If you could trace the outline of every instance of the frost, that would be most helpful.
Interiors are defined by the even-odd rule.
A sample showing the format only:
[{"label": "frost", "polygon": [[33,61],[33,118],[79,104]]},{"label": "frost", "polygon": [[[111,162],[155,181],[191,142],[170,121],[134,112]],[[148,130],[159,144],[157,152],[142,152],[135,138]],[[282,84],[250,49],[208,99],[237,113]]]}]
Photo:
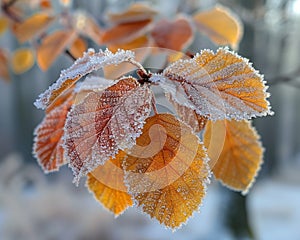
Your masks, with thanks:
[{"label": "frost", "polygon": [[58,80],[53,84],[43,93],[39,97],[34,103],[37,108],[45,109],[48,105],[66,89],[72,85],[82,77],[93,71],[97,70],[104,67],[108,65],[116,65],[134,59],[134,52],[131,51],[119,50],[115,53],[113,53],[107,49],[104,51],[100,50],[97,54],[94,49],[90,49],[86,52],[85,52],[83,57],[76,60],[72,66],[67,69],[62,71]]},{"label": "frost", "polygon": [[[225,119],[234,119],[238,120],[271,114],[269,102],[265,99],[270,96],[266,91],[267,88],[264,83],[263,78],[249,63],[247,59],[242,58],[226,48],[220,48],[215,55],[212,51],[205,50],[195,56],[193,59],[176,61],[164,70],[162,81],[158,81],[159,85],[164,89],[166,93],[170,93],[175,101],[179,104],[194,110],[200,115],[204,116],[212,120]],[[158,77],[155,77],[157,82]]]},{"label": "frost", "polygon": [[101,92],[90,92],[80,104],[74,106],[71,110],[65,126],[65,141],[64,146],[67,158],[75,176],[74,181],[77,185],[80,178],[100,165],[104,164],[109,158],[114,157],[120,149],[124,149],[131,148],[135,143],[136,138],[140,135],[145,120],[150,113],[151,99],[151,92],[146,85],[140,86],[134,78],[123,78],[113,85]]}]

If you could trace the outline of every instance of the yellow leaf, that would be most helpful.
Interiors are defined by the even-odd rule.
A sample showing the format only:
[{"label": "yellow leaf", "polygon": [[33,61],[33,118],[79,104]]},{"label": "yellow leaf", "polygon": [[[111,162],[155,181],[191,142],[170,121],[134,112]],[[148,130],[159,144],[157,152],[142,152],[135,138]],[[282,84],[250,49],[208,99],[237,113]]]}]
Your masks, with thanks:
[{"label": "yellow leaf", "polygon": [[37,13],[25,20],[24,22],[16,24],[14,28],[14,33],[19,41],[22,43],[23,42],[30,40],[36,36],[40,34],[47,29],[47,28],[55,19],[56,18],[52,16],[47,13]]},{"label": "yellow leaf", "polygon": [[220,5],[210,10],[202,12],[196,13],[194,16],[194,20],[199,31],[204,33],[215,43],[219,45],[231,45],[231,47],[235,49],[237,48],[243,34],[243,26],[239,18],[228,9]]},{"label": "yellow leaf", "polygon": [[142,135],[137,139],[137,145],[128,151],[128,156],[123,164],[125,171],[125,181],[127,182],[129,193],[132,194],[135,200],[145,213],[149,214],[151,218],[156,218],[158,221],[166,226],[174,229],[180,227],[199,207],[205,194],[205,188],[209,172],[207,163],[208,159],[204,145],[199,140],[197,136],[193,134],[191,128],[176,119],[173,115],[167,114],[157,114],[147,119],[143,129]]},{"label": "yellow leaf", "polygon": [[8,22],[6,18],[2,16],[0,18],[0,36],[6,31],[8,24]]},{"label": "yellow leaf", "polygon": [[157,11],[156,11],[149,6],[145,4],[140,3],[137,3],[133,4],[127,9],[123,12],[117,13],[109,13],[108,16],[110,22],[117,24],[131,22],[135,22],[153,18],[157,13]]},{"label": "yellow leaf", "polygon": [[11,61],[12,70],[17,74],[21,74],[29,70],[34,64],[35,57],[34,56],[33,50],[29,48],[20,48],[15,51],[12,56]]},{"label": "yellow leaf", "polygon": [[129,207],[133,205],[132,197],[127,193],[126,187],[124,183],[124,173],[122,167],[122,163],[127,153],[120,151],[114,158],[109,160],[103,165],[101,165],[92,172],[88,174],[87,182],[86,184],[88,188],[94,195],[97,200],[105,207],[112,212],[117,216],[121,214],[125,210]]},{"label": "yellow leaf", "polygon": [[[240,191],[244,194],[246,194],[253,183],[263,161],[263,149],[256,131],[251,125],[249,121],[237,121],[233,120],[229,121],[228,120],[213,122],[209,121],[206,126],[204,136],[204,143],[207,148],[210,145],[218,145],[217,141],[211,141],[212,139],[212,128],[220,123],[225,124],[226,131],[225,136],[220,134],[215,130],[213,134],[219,136],[219,141],[223,141],[223,148],[221,149],[221,153],[214,166],[211,167],[216,178],[228,187],[234,190]],[[221,130],[221,134],[223,134]]]},{"label": "yellow leaf", "polygon": [[72,43],[76,35],[75,31],[68,31],[58,30],[44,38],[42,41],[41,45],[37,48],[37,62],[40,68],[44,71],[46,71],[53,63],[56,59],[64,50],[68,45]]},{"label": "yellow leaf", "polygon": [[87,45],[83,38],[77,37],[71,45],[69,49],[70,52],[76,59],[82,57],[84,52],[86,51],[87,47]]},{"label": "yellow leaf", "polygon": [[10,80],[9,69],[8,59],[6,51],[4,49],[0,49],[0,78],[6,81],[7,82],[11,81]]}]

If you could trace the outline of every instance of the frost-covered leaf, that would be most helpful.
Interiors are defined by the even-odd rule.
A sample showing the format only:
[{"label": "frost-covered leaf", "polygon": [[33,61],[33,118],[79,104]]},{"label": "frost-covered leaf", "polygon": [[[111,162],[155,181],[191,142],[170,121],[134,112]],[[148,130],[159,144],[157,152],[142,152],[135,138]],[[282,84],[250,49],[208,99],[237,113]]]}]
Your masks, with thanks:
[{"label": "frost-covered leaf", "polygon": [[173,21],[163,20],[160,21],[156,23],[151,33],[152,37],[154,38],[155,42],[158,47],[170,49],[178,51],[180,51],[186,47],[190,44],[193,38],[193,30],[190,23],[188,19],[183,17],[179,17]]},{"label": "frost-covered leaf", "polygon": [[134,78],[128,77],[120,80],[116,83],[103,91],[89,93],[84,100],[77,105],[73,106],[68,116],[65,128],[65,150],[75,177],[74,182],[78,184],[80,178],[104,163],[116,154],[120,150],[132,147],[135,143],[135,139],[141,134],[141,129],[144,125],[144,121],[148,116],[150,112],[151,100],[151,92],[146,85],[141,86]]},{"label": "frost-covered leaf", "polygon": [[[225,136],[218,137],[224,142],[220,155],[215,164],[212,169],[215,177],[228,187],[234,190],[241,191],[246,194],[253,183],[263,161],[263,149],[257,133],[249,121],[224,120],[226,131]],[[215,141],[211,143],[212,132],[212,128],[221,121],[213,122],[209,121],[206,126],[204,136],[204,143],[207,148],[211,144],[219,144]],[[222,134],[222,131],[214,131],[215,136],[216,135]],[[225,140],[221,139],[225,137]]]},{"label": "frost-covered leaf", "polygon": [[106,208],[117,216],[123,212],[129,207],[133,205],[132,197],[127,193],[127,189],[124,183],[124,172],[122,168],[122,163],[126,154],[126,153],[120,150],[118,154],[112,159],[108,160],[105,164],[98,167],[92,172],[88,174],[88,176],[86,184],[90,192],[92,192],[97,200]]},{"label": "frost-covered leaf", "polygon": [[35,62],[35,58],[33,50],[29,48],[18,48],[20,49],[16,49],[12,54],[11,61],[11,65],[12,69],[15,74],[21,74],[29,70],[33,66]]},{"label": "frost-covered leaf", "polygon": [[6,81],[6,82],[10,82],[9,67],[8,60],[9,62],[8,58],[7,53],[5,49],[0,49],[0,79],[2,79]]},{"label": "frost-covered leaf", "polygon": [[167,114],[157,114],[147,119],[143,129],[143,133],[137,140],[137,144],[128,153],[128,157],[124,160],[125,180],[128,186],[129,193],[132,194],[136,202],[142,209],[145,213],[149,214],[151,218],[156,218],[158,221],[166,226],[174,229],[180,227],[194,212],[198,210],[204,196],[208,179],[209,173],[207,162],[208,160],[205,148],[197,136],[193,134],[191,128],[176,119],[173,115]]},{"label": "frost-covered leaf", "polygon": [[152,22],[153,21],[148,19],[146,20],[138,21],[136,22],[124,23],[114,26],[111,28],[105,31],[102,36],[102,43],[107,45],[114,44],[120,44],[130,42],[139,37],[144,35],[147,31],[149,26]]},{"label": "frost-covered leaf", "polygon": [[179,104],[175,101],[174,100],[170,94],[166,94],[167,99],[169,100],[174,107],[177,113],[181,120],[185,122],[188,125],[196,132],[200,132],[204,128],[207,121],[207,118],[200,115],[196,113],[196,111],[189,108],[183,105]]},{"label": "frost-covered leaf", "polygon": [[37,159],[39,164],[46,173],[58,170],[60,166],[61,166],[67,163],[64,154],[64,149],[62,148],[63,142],[64,127],[67,115],[70,108],[73,102],[74,96],[73,92],[70,88],[70,91],[68,91],[57,99],[56,104],[47,110],[46,115],[43,120],[38,126],[35,131],[35,136],[33,151]]},{"label": "frost-covered leaf", "polygon": [[114,54],[108,50],[102,51],[101,49],[97,54],[93,49],[89,49],[88,51],[84,53],[83,57],[76,60],[72,66],[67,69],[62,71],[58,80],[53,84],[43,93],[39,97],[35,103],[35,107],[43,109],[50,105],[59,95],[75,83],[82,77],[93,71],[97,70],[106,66],[115,64],[116,65],[123,62],[128,61],[134,58],[134,53],[130,51],[119,50]]},{"label": "frost-covered leaf", "polygon": [[42,13],[37,13],[33,15],[24,21],[24,22],[16,24],[13,30],[17,38],[20,42],[25,42],[40,34],[47,29],[47,28],[55,19],[55,17],[44,12],[40,12]]},{"label": "frost-covered leaf", "polygon": [[43,39],[40,45],[38,46],[37,51],[37,62],[40,68],[44,71],[48,70],[48,69],[62,52],[63,52],[66,47],[73,42],[76,36],[76,35],[75,31],[71,30],[58,30],[43,38]]},{"label": "frost-covered leaf", "polygon": [[193,16],[194,20],[199,31],[204,33],[215,43],[219,45],[231,45],[232,48],[237,48],[243,34],[243,26],[239,18],[228,9],[220,5],[219,5],[214,8],[210,10],[197,13]]},{"label": "frost-covered leaf", "polygon": [[151,19],[158,13],[154,9],[150,7],[150,6],[143,3],[133,3],[129,8],[122,12],[118,13],[109,13],[108,16],[109,21],[114,23],[117,24],[124,23],[141,21],[149,19]]},{"label": "frost-covered leaf", "polygon": [[180,104],[194,110],[200,115],[212,120],[222,119],[226,118],[239,120],[244,119],[271,114],[269,103],[266,99],[270,95],[266,91],[266,87],[262,76],[249,64],[248,60],[239,56],[225,48],[221,48],[215,53],[208,50],[203,51],[192,59],[188,60],[180,60],[172,64],[163,71],[162,75],[155,75],[149,80],[158,82],[165,92],[170,93],[175,101]]}]

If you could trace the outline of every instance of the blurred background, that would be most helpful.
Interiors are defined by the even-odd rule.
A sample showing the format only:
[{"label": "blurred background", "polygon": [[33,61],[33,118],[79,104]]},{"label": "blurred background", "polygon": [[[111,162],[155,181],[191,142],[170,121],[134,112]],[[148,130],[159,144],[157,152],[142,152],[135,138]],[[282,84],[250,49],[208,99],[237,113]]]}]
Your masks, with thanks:
[{"label": "blurred background", "polygon": [[[185,226],[173,233],[133,208],[129,209],[121,216],[116,219],[96,202],[83,185],[77,188],[72,184],[72,173],[66,166],[59,171],[45,176],[32,155],[33,130],[42,119],[44,113],[34,107],[33,103],[39,94],[58,78],[61,69],[68,67],[73,62],[68,56],[62,55],[47,72],[43,72],[36,66],[22,75],[11,74],[12,82],[0,81],[0,239],[6,240],[19,239],[117,239],[150,239],[209,239],[300,239],[300,128],[298,124],[300,120],[299,108],[300,102],[300,0],[184,0],[150,0],[143,2],[148,2],[167,18],[174,16],[178,10],[188,14],[198,10],[206,10],[219,3],[229,8],[241,18],[244,25],[244,34],[238,52],[252,61],[255,68],[265,75],[271,95],[270,102],[276,115],[254,120],[254,124],[261,136],[265,149],[264,164],[256,182],[246,197],[222,187],[219,183],[212,181],[200,213],[195,213]],[[112,10],[116,11],[124,9],[135,1],[125,0],[93,0],[87,1],[73,0],[73,7],[84,9],[92,14],[100,25],[106,12]],[[198,33],[189,49],[193,51],[198,51],[203,48],[217,48],[210,40]],[[11,34],[5,33],[0,39],[1,48],[14,49],[18,47],[18,42]]]}]

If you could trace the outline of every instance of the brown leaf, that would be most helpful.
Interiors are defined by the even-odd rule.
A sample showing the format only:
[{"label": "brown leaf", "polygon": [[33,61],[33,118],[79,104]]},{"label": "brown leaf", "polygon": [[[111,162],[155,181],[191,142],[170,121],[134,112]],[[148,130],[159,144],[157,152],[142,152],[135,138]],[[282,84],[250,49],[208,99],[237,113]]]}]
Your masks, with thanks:
[{"label": "brown leaf", "polygon": [[8,62],[8,58],[7,53],[5,49],[0,49],[0,78],[6,81],[6,82],[10,82],[9,66]]},{"label": "brown leaf", "polygon": [[34,103],[37,108],[45,109],[61,94],[73,85],[80,79],[87,74],[104,67],[113,64],[117,65],[123,62],[130,61],[134,58],[134,53],[129,51],[120,50],[114,54],[108,50],[103,51],[101,50],[97,53],[95,53],[94,49],[90,49],[84,53],[83,57],[76,60],[72,66],[67,69],[62,71],[58,80],[53,84],[43,93],[39,97]]},{"label": "brown leaf", "polygon": [[115,24],[125,23],[132,22],[136,22],[151,19],[158,13],[154,9],[147,5],[142,3],[134,3],[127,9],[123,12],[117,13],[109,13],[108,16],[109,21]]},{"label": "brown leaf", "polygon": [[104,164],[107,160],[114,156],[120,150],[132,147],[135,143],[135,139],[139,136],[145,120],[148,116],[150,112],[151,100],[151,92],[147,85],[141,86],[134,78],[128,77],[120,80],[116,83],[103,91],[96,92],[92,92],[80,103],[72,108],[66,122],[65,147],[69,161],[75,177],[74,182],[78,184],[80,178],[100,165]]},{"label": "brown leaf", "polygon": [[63,142],[64,128],[65,123],[68,112],[73,102],[74,95],[72,89],[66,93],[60,96],[59,100],[55,103],[57,104],[50,109],[47,109],[46,115],[42,122],[38,126],[35,131],[35,136],[33,151],[37,159],[39,164],[46,173],[58,170],[60,166],[66,164],[67,162],[64,156],[64,150],[62,146]]},{"label": "brown leaf", "polygon": [[27,19],[23,22],[15,25],[13,31],[17,38],[21,43],[28,41],[40,34],[48,28],[51,23],[56,19],[52,16],[47,13],[43,12],[39,13],[37,13],[33,15]]},{"label": "brown leaf", "polygon": [[157,46],[161,48],[165,48],[174,50],[179,51],[183,50],[186,47],[192,42],[193,36],[193,30],[190,23],[187,19],[183,17],[180,17],[173,21],[163,20],[162,20],[157,23],[156,24],[153,29],[151,33],[151,34],[155,41]]},{"label": "brown leaf", "polygon": [[73,42],[76,36],[76,35],[75,31],[58,30],[53,33],[47,36],[43,39],[41,44],[37,49],[37,62],[40,68],[44,71],[48,70],[48,69],[62,52],[64,51],[67,46]]},{"label": "brown leaf", "polygon": [[174,229],[180,227],[199,207],[205,194],[205,189],[209,174],[207,162],[208,160],[205,148],[197,136],[193,134],[191,128],[176,119],[173,115],[167,114],[157,114],[147,119],[143,129],[143,133],[137,140],[137,145],[130,150],[124,163],[125,177],[129,192],[133,195],[135,200],[145,213],[149,214],[151,218],[156,218],[158,221],[166,226]]},{"label": "brown leaf", "polygon": [[35,62],[35,57],[32,49],[28,48],[19,48],[14,51],[11,58],[11,63],[12,69],[15,74],[21,74],[31,69]]},{"label": "brown leaf", "polygon": [[240,120],[271,114],[269,103],[266,99],[270,95],[266,91],[267,88],[264,83],[263,78],[251,65],[248,61],[225,48],[221,48],[215,53],[209,50],[204,50],[192,59],[188,60],[180,60],[172,64],[164,70],[162,75],[154,75],[153,78],[166,92],[171,94],[174,100],[178,103],[194,110],[200,115],[212,120],[225,119],[223,118]]},{"label": "brown leaf", "polygon": [[116,158],[108,160],[105,164],[98,167],[92,172],[88,174],[87,182],[86,184],[88,188],[94,195],[97,200],[106,208],[117,216],[123,212],[129,207],[133,205],[132,197],[127,193],[127,189],[124,183],[124,173],[122,167],[122,163],[127,153],[120,151],[115,157]]},{"label": "brown leaf", "polygon": [[146,20],[139,21],[137,22],[123,23],[115,26],[107,30],[103,33],[101,43],[109,45],[114,44],[122,44],[133,41],[135,39],[145,34],[148,28],[152,21],[148,19]]},{"label": "brown leaf", "polygon": [[[221,148],[221,153],[214,166],[212,166],[215,177],[228,187],[237,191],[242,191],[245,195],[253,183],[263,161],[263,149],[260,141],[259,140],[259,136],[256,131],[251,125],[249,121],[237,121],[233,120],[229,121],[225,120],[220,124],[225,124],[226,130],[226,136],[220,135],[220,131],[212,131],[213,125],[218,125],[222,121],[213,122],[209,121],[206,126],[204,136],[204,143],[207,148],[210,144],[217,145],[218,141],[212,141],[212,133],[219,137],[219,141],[223,141],[223,148]],[[215,135],[213,139],[217,139]]]},{"label": "brown leaf", "polygon": [[232,48],[236,49],[242,37],[243,33],[243,26],[239,18],[228,9],[220,5],[210,10],[202,12],[196,13],[194,16],[194,20],[199,31],[205,33],[215,43],[219,45],[231,45]]}]

